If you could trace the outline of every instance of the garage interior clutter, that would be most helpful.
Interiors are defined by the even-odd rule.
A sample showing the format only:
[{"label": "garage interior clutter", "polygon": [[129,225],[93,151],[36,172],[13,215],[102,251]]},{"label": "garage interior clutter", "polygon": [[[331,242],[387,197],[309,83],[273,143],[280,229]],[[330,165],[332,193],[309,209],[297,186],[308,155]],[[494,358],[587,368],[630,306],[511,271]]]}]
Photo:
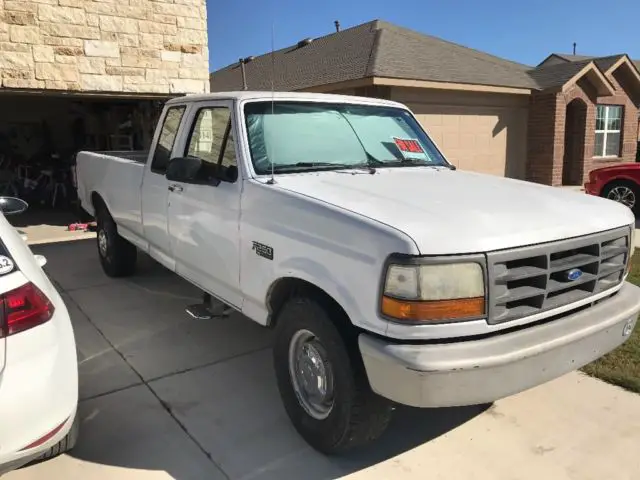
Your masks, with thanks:
[{"label": "garage interior clutter", "polygon": [[[153,129],[165,100],[90,96],[31,94],[0,94],[0,110],[6,113],[0,119],[0,196],[16,196],[28,202],[30,207],[25,216],[37,217],[45,213],[49,224],[56,215],[63,222],[69,223],[79,219],[79,211],[76,201],[74,166],[77,152],[83,150],[99,151],[104,150],[128,151],[135,150],[147,150],[151,144]],[[23,223],[34,223],[25,218]]]}]

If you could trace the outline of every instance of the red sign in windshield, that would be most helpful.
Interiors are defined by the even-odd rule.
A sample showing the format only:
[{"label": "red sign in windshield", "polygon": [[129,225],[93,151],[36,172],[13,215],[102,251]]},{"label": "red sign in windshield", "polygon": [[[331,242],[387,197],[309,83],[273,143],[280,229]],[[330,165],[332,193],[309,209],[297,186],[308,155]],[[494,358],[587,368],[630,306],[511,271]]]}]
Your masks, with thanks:
[{"label": "red sign in windshield", "polygon": [[395,144],[397,145],[401,152],[416,153],[425,153],[420,144],[417,140],[410,139],[406,139],[394,138]]}]

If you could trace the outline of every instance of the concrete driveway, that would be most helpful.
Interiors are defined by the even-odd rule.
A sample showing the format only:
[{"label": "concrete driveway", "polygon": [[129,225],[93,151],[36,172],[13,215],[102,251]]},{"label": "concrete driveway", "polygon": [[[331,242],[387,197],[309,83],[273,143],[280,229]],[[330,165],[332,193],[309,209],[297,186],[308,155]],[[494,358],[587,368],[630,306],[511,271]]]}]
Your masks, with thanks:
[{"label": "concrete driveway", "polygon": [[487,407],[477,407],[433,410],[399,408],[387,436],[370,448],[343,458],[327,458],[310,449],[292,429],[281,405],[272,372],[270,351],[271,333],[237,314],[227,319],[200,322],[188,319],[182,310],[185,304],[198,300],[198,291],[146,258],[141,261],[139,274],[128,280],[111,280],[101,273],[93,240],[35,246],[33,251],[46,255],[49,261],[46,269],[63,293],[74,323],[79,352],[81,439],[73,453],[8,474],[6,480],[105,479],[203,479],[318,480],[342,478],[357,479],[487,479],[496,480],[535,479],[638,479],[640,474],[640,397],[576,373]]}]

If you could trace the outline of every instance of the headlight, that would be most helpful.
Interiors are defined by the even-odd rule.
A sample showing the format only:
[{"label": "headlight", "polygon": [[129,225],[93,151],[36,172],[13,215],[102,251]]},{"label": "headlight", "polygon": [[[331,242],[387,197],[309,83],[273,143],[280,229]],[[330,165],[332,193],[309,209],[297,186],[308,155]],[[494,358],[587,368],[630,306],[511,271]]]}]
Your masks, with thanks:
[{"label": "headlight", "polygon": [[412,321],[428,321],[461,320],[485,315],[485,289],[483,268],[478,262],[464,263],[413,265],[404,265],[392,264],[388,267],[385,278],[381,309],[383,314],[394,319]]}]

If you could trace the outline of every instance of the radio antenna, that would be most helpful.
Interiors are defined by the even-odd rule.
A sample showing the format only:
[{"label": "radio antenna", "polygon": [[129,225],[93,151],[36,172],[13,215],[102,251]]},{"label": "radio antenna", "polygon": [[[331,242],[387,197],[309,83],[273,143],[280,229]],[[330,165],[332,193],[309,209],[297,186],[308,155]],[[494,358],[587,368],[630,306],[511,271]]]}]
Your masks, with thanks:
[{"label": "radio antenna", "polygon": [[[272,65],[271,80],[271,109],[272,119],[273,121],[275,106],[274,108],[275,100],[275,65],[274,46],[275,40],[274,42],[275,21],[272,21],[271,38],[271,61]],[[271,179],[266,183],[271,184],[275,184],[274,171],[274,161],[273,157],[274,149],[275,145],[272,145],[272,150],[271,155],[269,155],[270,160],[271,172]]]}]

